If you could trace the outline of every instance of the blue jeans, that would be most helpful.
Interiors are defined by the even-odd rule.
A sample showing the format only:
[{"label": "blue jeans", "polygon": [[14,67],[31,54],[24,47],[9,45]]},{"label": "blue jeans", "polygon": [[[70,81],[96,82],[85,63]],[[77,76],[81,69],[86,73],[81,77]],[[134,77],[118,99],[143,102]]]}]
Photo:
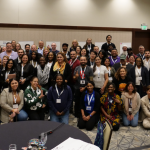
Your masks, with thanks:
[{"label": "blue jeans", "polygon": [[52,121],[62,123],[68,124],[69,116],[69,110],[63,115],[61,116],[57,116],[54,112],[50,110],[50,121]]},{"label": "blue jeans", "polygon": [[133,120],[129,121],[127,118],[127,116],[124,112],[123,115],[123,123],[125,126],[129,126],[130,125],[134,127],[135,127],[139,124],[138,123],[139,112],[137,112],[134,116]]},{"label": "blue jeans", "polygon": [[17,116],[17,121],[26,121],[28,117],[28,115],[24,110],[20,110],[19,114]]}]

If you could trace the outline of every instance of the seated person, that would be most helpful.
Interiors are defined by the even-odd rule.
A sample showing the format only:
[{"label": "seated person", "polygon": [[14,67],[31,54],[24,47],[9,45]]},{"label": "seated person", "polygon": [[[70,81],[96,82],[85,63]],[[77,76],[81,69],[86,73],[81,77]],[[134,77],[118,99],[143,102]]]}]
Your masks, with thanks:
[{"label": "seated person", "polygon": [[86,130],[92,130],[99,120],[100,110],[99,112],[100,104],[99,98],[100,100],[100,95],[95,91],[94,90],[94,86],[95,86],[93,81],[89,81],[91,82],[88,82],[87,86],[87,90],[84,92],[83,93],[80,99],[81,115],[78,122],[78,126],[81,130],[82,129],[86,128]]},{"label": "seated person", "polygon": [[72,92],[70,87],[66,85],[62,74],[56,74],[56,75],[54,79],[55,82],[53,86],[51,86],[48,92],[47,99],[48,97],[48,102],[50,109],[50,121],[58,122],[68,124],[69,116],[69,112],[72,101]]},{"label": "seated person", "polygon": [[121,110],[123,106],[123,103],[119,95],[117,95],[114,93],[115,89],[115,85],[113,83],[109,83],[107,89],[108,93],[103,94],[101,98],[100,97],[101,109],[102,113],[100,114],[101,122],[104,123],[107,118],[112,125],[114,131],[117,131],[119,129],[120,125],[120,119],[119,110]]},{"label": "seated person", "polygon": [[140,95],[136,92],[136,88],[134,84],[135,83],[130,82],[128,83],[127,83],[126,87],[121,97],[123,101],[125,107],[124,108],[123,119],[123,123],[125,126],[129,126],[130,125],[134,127],[136,127],[138,124],[139,111],[140,107]]},{"label": "seated person", "polygon": [[140,120],[144,121],[143,122],[143,127],[147,129],[150,129],[150,85],[148,86],[147,87],[147,92],[146,90],[147,94],[147,95],[141,98],[141,109],[142,107],[140,114]]},{"label": "seated person", "polygon": [[30,80],[31,85],[29,85],[26,89],[24,93],[25,107],[26,110],[28,114],[30,120],[44,120],[45,114],[45,109],[44,109],[46,106],[47,101],[46,97],[47,93],[47,90],[41,87],[38,83],[38,78],[36,77],[32,77],[31,82]]},{"label": "seated person", "polygon": [[27,120],[28,115],[27,114],[22,108],[23,108],[24,102],[24,95],[23,91],[18,88],[19,84],[17,80],[15,79],[11,79],[9,82],[9,88],[5,88],[1,94],[0,102],[1,108],[1,117],[0,117],[2,122],[5,123],[11,122],[15,119],[13,118],[16,117],[17,121],[23,121]]}]

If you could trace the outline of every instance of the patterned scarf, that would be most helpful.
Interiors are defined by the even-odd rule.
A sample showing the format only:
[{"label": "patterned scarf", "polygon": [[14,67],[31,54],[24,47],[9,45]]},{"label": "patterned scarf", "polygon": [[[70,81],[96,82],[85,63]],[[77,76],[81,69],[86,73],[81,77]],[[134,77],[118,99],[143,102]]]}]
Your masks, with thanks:
[{"label": "patterned scarf", "polygon": [[56,62],[53,68],[53,71],[57,71],[61,73],[59,74],[63,74],[65,69],[66,63],[65,62],[60,66],[58,62]]},{"label": "patterned scarf", "polygon": [[49,75],[49,68],[46,64],[45,66],[43,72],[41,67],[39,64],[37,67],[37,74],[38,80],[40,85],[43,85],[48,83]]}]

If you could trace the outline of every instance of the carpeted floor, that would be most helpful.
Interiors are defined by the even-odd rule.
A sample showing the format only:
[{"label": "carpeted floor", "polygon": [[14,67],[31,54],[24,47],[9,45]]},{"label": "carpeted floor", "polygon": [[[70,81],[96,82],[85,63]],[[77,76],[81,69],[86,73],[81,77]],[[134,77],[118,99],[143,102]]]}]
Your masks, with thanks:
[{"label": "carpeted floor", "polygon": [[[131,148],[135,148],[143,146],[150,145],[150,130],[145,130],[140,124],[136,127],[127,127],[121,126],[119,130],[120,131],[115,132],[113,131],[109,148],[109,150],[126,150]],[[94,143],[97,132],[97,128],[95,127],[92,131],[80,130],[83,132],[90,138],[93,143]],[[74,116],[72,115],[70,115],[69,118],[69,125],[73,126],[77,128],[77,123],[73,123]],[[146,150],[150,149],[150,146],[149,148]]]}]

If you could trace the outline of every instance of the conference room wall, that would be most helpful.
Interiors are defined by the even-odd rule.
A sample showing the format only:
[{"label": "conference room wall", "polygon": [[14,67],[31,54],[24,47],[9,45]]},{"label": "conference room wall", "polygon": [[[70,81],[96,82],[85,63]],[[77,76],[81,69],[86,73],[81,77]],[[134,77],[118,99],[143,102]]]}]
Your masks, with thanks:
[{"label": "conference room wall", "polygon": [[150,11],[150,0],[0,0],[0,23],[28,24],[34,24],[57,25],[61,25],[82,26],[86,26],[109,27],[133,28],[140,28],[141,23],[146,23],[150,26],[150,21],[149,17]]},{"label": "conference room wall", "polygon": [[120,43],[123,42],[131,42],[132,44],[132,32],[122,31],[115,31],[91,30],[76,30],[52,29],[43,29],[25,28],[0,28],[0,40],[16,40],[17,42],[20,41],[34,41],[34,42],[38,47],[38,42],[39,40],[43,40],[45,45],[46,43],[46,41],[60,41],[60,45],[61,44],[65,42],[69,44],[69,48],[70,47],[73,39],[77,39],[78,41],[83,42],[89,37],[92,38],[93,42],[93,43],[98,42],[105,42],[106,40],[106,35],[110,34],[113,38],[112,37],[112,42],[115,43],[118,50],[119,52],[120,48]]}]

